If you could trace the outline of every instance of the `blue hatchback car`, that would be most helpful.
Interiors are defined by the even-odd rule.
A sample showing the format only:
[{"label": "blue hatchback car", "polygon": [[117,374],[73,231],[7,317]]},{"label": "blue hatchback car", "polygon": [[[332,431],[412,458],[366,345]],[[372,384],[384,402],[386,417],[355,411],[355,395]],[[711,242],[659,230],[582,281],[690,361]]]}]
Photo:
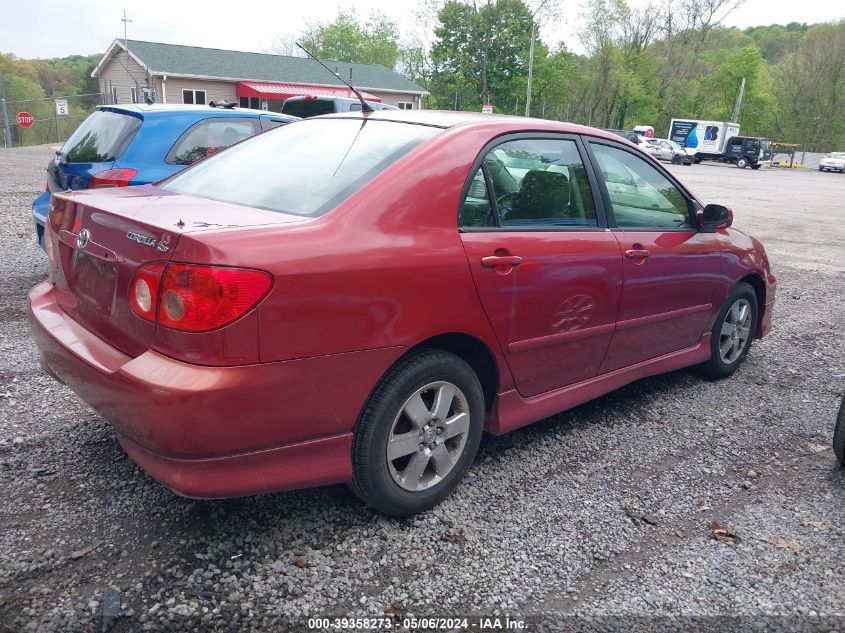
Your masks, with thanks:
[{"label": "blue hatchback car", "polygon": [[31,204],[39,246],[44,247],[44,224],[49,208],[51,192],[57,191],[147,184],[170,176],[193,162],[264,130],[298,120],[297,117],[265,111],[237,108],[232,105],[212,103],[208,105],[131,104],[101,106],[84,121],[65,143],[47,167],[48,176],[46,190]]}]

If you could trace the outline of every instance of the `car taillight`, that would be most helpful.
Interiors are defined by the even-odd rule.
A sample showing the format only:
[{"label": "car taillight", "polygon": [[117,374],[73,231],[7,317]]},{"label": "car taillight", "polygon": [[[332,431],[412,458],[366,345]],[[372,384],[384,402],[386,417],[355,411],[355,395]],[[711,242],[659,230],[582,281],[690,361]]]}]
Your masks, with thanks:
[{"label": "car taillight", "polygon": [[268,273],[256,270],[185,264],[165,264],[161,261],[142,266],[136,273],[130,288],[130,301],[133,312],[146,319],[176,330],[191,332],[204,332],[222,327],[238,319],[255,306],[268,292],[272,284],[272,278]]},{"label": "car taillight", "polygon": [[103,171],[93,175],[89,181],[89,188],[93,189],[97,188],[118,187],[123,187],[128,186],[131,179],[137,175],[137,170],[126,168],[118,168]]},{"label": "car taillight", "polygon": [[157,310],[158,292],[162,276],[166,266],[166,262],[153,262],[144,265],[136,272],[131,282],[129,293],[130,306],[133,312],[144,319],[155,322]]}]

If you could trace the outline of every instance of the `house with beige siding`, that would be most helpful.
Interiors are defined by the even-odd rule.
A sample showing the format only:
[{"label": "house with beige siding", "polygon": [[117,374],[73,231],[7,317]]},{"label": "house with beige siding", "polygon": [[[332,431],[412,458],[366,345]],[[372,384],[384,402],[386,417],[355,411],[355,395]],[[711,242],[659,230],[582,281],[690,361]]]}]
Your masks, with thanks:
[{"label": "house with beige siding", "polygon": [[[349,89],[335,76],[310,58],[235,51],[132,40],[115,39],[91,74],[99,80],[101,92],[109,103],[141,103],[145,102],[203,104],[219,100],[237,103],[241,106],[279,112],[285,99],[294,96],[354,97]],[[421,109],[428,93],[418,85],[392,70],[379,65],[324,60],[333,71],[351,82],[367,99],[397,106],[403,109]]]}]

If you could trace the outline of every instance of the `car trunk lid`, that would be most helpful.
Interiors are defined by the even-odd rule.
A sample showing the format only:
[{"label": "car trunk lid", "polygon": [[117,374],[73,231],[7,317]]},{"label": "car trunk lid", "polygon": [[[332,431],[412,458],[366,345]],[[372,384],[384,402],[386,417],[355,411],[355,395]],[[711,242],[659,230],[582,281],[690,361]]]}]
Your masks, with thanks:
[{"label": "car trunk lid", "polygon": [[308,219],[173,193],[146,184],[145,186],[55,194],[52,199],[53,208],[48,218],[52,273],[59,304],[69,316],[126,354],[135,357],[151,347],[157,325],[134,314],[129,304],[129,287],[139,266],[154,261],[169,262],[181,235],[187,233],[302,222]]}]

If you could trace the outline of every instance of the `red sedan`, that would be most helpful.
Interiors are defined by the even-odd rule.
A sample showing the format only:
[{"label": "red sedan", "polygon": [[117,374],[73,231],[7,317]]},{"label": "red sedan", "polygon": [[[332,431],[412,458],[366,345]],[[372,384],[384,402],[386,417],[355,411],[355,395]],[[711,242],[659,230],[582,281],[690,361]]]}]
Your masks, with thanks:
[{"label": "red sedan", "polygon": [[725,206],[704,205],[657,162],[617,136],[591,128],[540,120],[438,112],[385,111],[314,118],[267,132],[216,155],[157,185],[55,194],[46,228],[51,277],[29,293],[30,316],[45,370],[70,387],[113,424],[123,447],[153,478],[189,497],[229,497],[348,481],[363,501],[386,513],[404,515],[430,508],[455,488],[473,460],[483,431],[503,434],[641,378],[695,364],[711,377],[729,376],[742,363],[753,341],[769,331],[776,285],[761,243],[731,227],[732,213]]}]

